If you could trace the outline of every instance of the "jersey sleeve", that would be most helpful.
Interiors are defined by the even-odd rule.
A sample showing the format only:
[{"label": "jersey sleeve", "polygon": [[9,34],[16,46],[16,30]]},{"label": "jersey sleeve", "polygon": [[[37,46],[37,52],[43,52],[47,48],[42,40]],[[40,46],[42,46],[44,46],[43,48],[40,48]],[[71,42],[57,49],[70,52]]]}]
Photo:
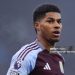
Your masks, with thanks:
[{"label": "jersey sleeve", "polygon": [[13,58],[10,65],[10,68],[8,70],[7,75],[28,75],[29,74],[31,69],[31,65],[29,59],[24,60],[26,61],[20,61],[22,60],[16,61],[14,62]]},{"label": "jersey sleeve", "polygon": [[[28,46],[28,49],[26,49],[27,46],[23,47],[21,50],[19,50],[19,52],[16,53],[15,55],[12,57],[11,64],[10,64],[10,68],[8,69],[7,75],[29,75],[31,71],[35,68],[36,60],[37,59],[37,56],[39,52],[41,51],[41,48],[38,47],[38,46],[35,46],[35,45],[31,47]],[[19,59],[18,59],[18,56],[19,56]],[[21,53],[21,55],[19,55]],[[33,48],[34,47],[34,48]],[[38,50],[37,50],[38,49]],[[23,50],[24,50],[24,51]],[[25,51],[26,50],[26,51]],[[22,52],[22,53],[21,52]]]},{"label": "jersey sleeve", "polygon": [[[10,66],[6,75],[28,75],[32,69],[32,63],[30,62],[33,62],[31,58],[30,60],[30,54],[28,54],[24,60],[19,59],[19,61],[17,58],[19,54],[22,50],[23,48],[24,50],[24,46],[20,51],[15,54],[12,58]],[[25,47],[26,47],[26,46],[25,45]],[[35,64],[34,63],[34,65],[35,65]]]}]

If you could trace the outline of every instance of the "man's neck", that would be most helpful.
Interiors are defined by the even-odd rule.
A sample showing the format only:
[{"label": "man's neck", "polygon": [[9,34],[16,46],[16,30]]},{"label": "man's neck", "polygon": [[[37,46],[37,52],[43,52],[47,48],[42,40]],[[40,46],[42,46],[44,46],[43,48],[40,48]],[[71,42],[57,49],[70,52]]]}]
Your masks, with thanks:
[{"label": "man's neck", "polygon": [[41,43],[44,47],[46,49],[49,51],[51,50],[49,49],[54,47],[54,43],[53,42],[49,42],[46,40],[40,37],[37,37],[37,41]]}]

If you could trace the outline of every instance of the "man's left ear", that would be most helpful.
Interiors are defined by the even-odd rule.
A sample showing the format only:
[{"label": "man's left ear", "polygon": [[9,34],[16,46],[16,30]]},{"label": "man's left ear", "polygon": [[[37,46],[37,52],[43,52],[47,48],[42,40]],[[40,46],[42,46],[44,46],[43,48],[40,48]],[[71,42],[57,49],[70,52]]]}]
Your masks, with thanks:
[{"label": "man's left ear", "polygon": [[36,22],[34,26],[34,27],[38,32],[40,30],[40,26],[39,22]]}]

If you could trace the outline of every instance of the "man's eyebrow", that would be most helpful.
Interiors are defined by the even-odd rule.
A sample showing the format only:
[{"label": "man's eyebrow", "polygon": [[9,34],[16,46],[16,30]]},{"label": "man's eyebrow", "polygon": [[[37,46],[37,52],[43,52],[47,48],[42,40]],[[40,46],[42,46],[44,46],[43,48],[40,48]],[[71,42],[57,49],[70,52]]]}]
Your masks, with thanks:
[{"label": "man's eyebrow", "polygon": [[57,19],[50,17],[46,19],[48,19],[59,20],[61,20],[61,18]]}]

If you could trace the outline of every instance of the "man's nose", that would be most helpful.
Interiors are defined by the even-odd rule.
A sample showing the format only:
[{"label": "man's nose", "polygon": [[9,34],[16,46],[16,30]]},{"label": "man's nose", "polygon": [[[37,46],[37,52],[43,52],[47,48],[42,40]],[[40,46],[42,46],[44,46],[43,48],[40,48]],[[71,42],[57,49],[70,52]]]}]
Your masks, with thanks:
[{"label": "man's nose", "polygon": [[55,22],[55,24],[54,28],[57,29],[61,28],[61,25],[57,22]]}]

